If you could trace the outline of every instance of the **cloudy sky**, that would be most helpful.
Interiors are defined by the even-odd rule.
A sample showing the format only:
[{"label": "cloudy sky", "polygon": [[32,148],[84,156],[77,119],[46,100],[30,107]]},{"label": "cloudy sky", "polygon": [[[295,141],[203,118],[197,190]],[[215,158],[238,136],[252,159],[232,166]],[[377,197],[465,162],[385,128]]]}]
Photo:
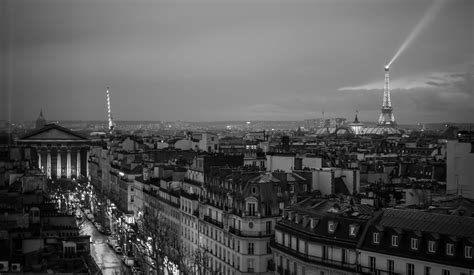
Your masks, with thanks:
[{"label": "cloudy sky", "polygon": [[[106,120],[106,86],[111,87],[113,117],[118,120],[173,120],[196,121],[231,120],[301,120],[325,115],[353,118],[356,110],[363,121],[376,121],[382,104],[383,68],[433,4],[433,0],[314,0],[310,1],[246,0],[190,0],[150,1],[90,0],[75,1],[1,0],[0,5],[0,82],[0,120],[35,120],[41,108],[48,120]],[[391,66],[392,102],[396,119],[401,123],[449,121],[471,123],[474,119],[473,63],[474,41],[474,1],[470,0],[446,0]]]}]

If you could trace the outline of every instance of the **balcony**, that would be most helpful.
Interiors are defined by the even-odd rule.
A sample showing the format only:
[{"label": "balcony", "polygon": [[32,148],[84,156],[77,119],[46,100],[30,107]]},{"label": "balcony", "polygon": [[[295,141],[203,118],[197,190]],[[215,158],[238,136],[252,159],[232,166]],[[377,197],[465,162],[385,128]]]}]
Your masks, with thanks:
[{"label": "balcony", "polygon": [[271,247],[289,255],[290,255],[299,259],[302,261],[312,263],[329,267],[342,269],[348,271],[356,271],[358,266],[354,263],[345,263],[340,261],[319,257],[314,256],[297,251],[283,245],[275,242],[276,241],[271,241]]},{"label": "balcony", "polygon": [[367,274],[386,275],[401,275],[404,273],[389,272],[391,271],[379,269],[367,267],[362,266],[358,266],[358,272],[361,274]]},{"label": "balcony", "polygon": [[250,231],[240,230],[230,226],[229,228],[229,232],[235,235],[243,237],[269,237],[274,235],[274,230],[268,231]]},{"label": "balcony", "polygon": [[184,177],[183,182],[188,183],[194,185],[198,187],[201,187],[202,185],[202,183],[198,181],[186,178],[185,179]]},{"label": "balcony", "polygon": [[221,228],[223,228],[223,223],[211,218],[212,217],[206,216],[204,216],[204,221],[206,221],[217,226]]}]

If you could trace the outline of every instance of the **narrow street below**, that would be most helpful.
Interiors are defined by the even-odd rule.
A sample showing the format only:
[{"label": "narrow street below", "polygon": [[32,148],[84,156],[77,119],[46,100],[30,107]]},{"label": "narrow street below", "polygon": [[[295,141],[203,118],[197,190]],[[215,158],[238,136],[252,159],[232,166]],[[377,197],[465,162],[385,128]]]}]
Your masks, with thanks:
[{"label": "narrow street below", "polygon": [[91,255],[94,259],[104,275],[109,275],[130,274],[129,268],[122,262],[120,255],[117,255],[113,249],[107,245],[107,237],[99,232],[89,220],[85,219],[83,223],[82,223],[80,231],[82,235],[91,235]]}]

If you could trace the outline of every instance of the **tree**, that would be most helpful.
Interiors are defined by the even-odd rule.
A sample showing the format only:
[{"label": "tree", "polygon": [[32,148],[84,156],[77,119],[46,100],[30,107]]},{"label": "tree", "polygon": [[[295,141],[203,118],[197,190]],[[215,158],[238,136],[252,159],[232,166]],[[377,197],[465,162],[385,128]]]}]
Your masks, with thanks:
[{"label": "tree", "polygon": [[166,269],[169,274],[174,274],[173,270],[177,269],[184,274],[190,274],[187,267],[188,258],[181,247],[179,232],[179,227],[174,224],[164,213],[161,207],[152,209],[146,208],[138,217],[135,222],[134,235],[130,240],[135,248],[135,254],[140,260],[144,267],[155,272],[162,273]]}]

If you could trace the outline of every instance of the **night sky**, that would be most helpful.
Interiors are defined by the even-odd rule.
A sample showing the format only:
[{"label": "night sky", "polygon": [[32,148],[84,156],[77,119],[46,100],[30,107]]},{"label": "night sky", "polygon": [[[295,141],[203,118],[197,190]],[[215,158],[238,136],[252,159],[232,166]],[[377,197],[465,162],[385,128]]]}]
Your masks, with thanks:
[{"label": "night sky", "polygon": [[[0,0],[0,92],[0,120],[35,120],[41,108],[47,120],[106,120],[106,87],[111,86],[112,113],[116,120],[166,120],[205,121],[240,120],[297,120],[320,117],[323,110],[326,117],[345,117],[352,120],[357,109],[362,121],[377,121],[381,106],[385,63],[389,61],[432,4],[433,0],[392,0],[260,1],[240,0],[200,1],[196,0],[144,1],[93,0],[89,1]],[[399,123],[434,122],[473,122],[474,118],[474,0],[448,0],[393,63],[390,70],[394,114]]]}]

